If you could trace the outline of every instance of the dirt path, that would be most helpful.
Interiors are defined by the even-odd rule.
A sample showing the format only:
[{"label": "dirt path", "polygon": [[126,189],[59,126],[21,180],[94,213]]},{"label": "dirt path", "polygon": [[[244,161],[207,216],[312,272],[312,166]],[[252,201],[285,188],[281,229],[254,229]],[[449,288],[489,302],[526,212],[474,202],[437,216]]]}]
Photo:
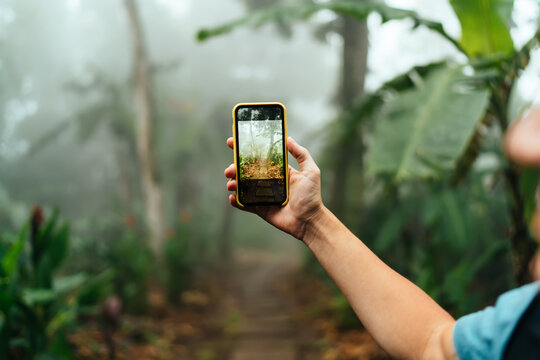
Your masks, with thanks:
[{"label": "dirt path", "polygon": [[283,169],[281,165],[275,164],[271,165],[268,159],[257,159],[257,161],[255,162],[243,165],[241,170],[242,176],[248,179],[272,179],[283,178]]},{"label": "dirt path", "polygon": [[296,359],[297,348],[296,335],[291,315],[291,307],[289,301],[285,299],[277,287],[281,278],[296,267],[293,260],[284,260],[276,255],[248,252],[238,255],[239,265],[237,271],[238,286],[235,290],[240,310],[243,316],[242,326],[238,336],[235,348],[232,353],[231,360],[292,360]]}]

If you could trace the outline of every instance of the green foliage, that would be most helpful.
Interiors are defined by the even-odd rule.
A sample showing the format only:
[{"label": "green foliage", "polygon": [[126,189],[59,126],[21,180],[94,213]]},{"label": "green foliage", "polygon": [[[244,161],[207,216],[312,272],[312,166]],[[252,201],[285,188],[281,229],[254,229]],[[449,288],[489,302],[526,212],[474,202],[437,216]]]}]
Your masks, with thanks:
[{"label": "green foliage", "polygon": [[[111,286],[114,293],[119,296],[122,301],[124,311],[128,313],[141,313],[147,311],[148,303],[149,284],[156,276],[156,265],[154,256],[138,223],[136,215],[130,214],[124,217],[108,214],[103,214],[97,219],[92,219],[74,225],[81,237],[74,243],[74,248],[66,265],[66,272],[77,272],[81,271],[94,274],[114,271],[114,278],[111,282]],[[91,300],[84,293],[82,298],[85,302]],[[94,282],[97,287],[100,281],[99,277]],[[88,286],[94,286],[90,282]]]},{"label": "green foliage", "polygon": [[240,165],[241,167],[247,165],[253,164],[257,162],[259,157],[251,155],[247,155],[245,156],[240,156],[239,159]]},{"label": "green foliage", "polygon": [[489,93],[485,90],[472,90],[459,83],[464,79],[461,67],[437,69],[431,73],[413,89],[400,92],[383,108],[383,116],[377,122],[368,156],[368,166],[371,173],[387,173],[397,181],[413,177],[435,177],[444,171],[452,169],[464,151],[475,131],[478,123],[485,111]]},{"label": "green foliage", "polygon": [[331,301],[331,306],[333,313],[334,320],[337,327],[343,329],[358,328],[361,324],[347,300],[344,295],[340,292],[336,291],[336,292]]},{"label": "green foliage", "polygon": [[47,222],[42,224],[42,214],[40,208],[35,208],[30,223],[22,227],[17,237],[0,235],[0,334],[0,357],[4,359],[42,358],[55,359],[71,359],[71,349],[65,335],[76,326],[78,315],[92,313],[96,304],[107,294],[107,286],[111,279],[111,273],[102,274],[95,278],[90,278],[83,272],[65,276],[56,275],[68,254],[69,238],[69,230],[67,224],[59,224],[57,211]]},{"label": "green foliage", "polygon": [[[110,246],[106,247],[102,266],[113,268],[115,273],[114,286],[115,293],[119,295],[123,302],[125,310],[129,313],[140,313],[146,311],[148,304],[148,284],[154,269],[155,260],[150,249],[146,243],[133,232],[127,231],[117,239],[110,242]],[[94,258],[94,261],[99,260]]]},{"label": "green foliage", "polygon": [[214,249],[209,248],[209,241],[210,239],[209,230],[206,223],[192,219],[184,212],[184,219],[179,221],[174,228],[174,232],[166,242],[164,254],[164,280],[165,287],[169,301],[174,304],[178,304],[182,292],[188,288],[196,270],[205,265],[211,256],[210,252]]},{"label": "green foliage", "polygon": [[507,203],[500,185],[493,189],[484,189],[485,174],[474,171],[468,179],[458,187],[450,187],[443,183],[409,182],[384,191],[384,196],[377,196],[378,201],[366,207],[371,217],[358,224],[360,236],[376,254],[418,285],[447,309],[457,316],[476,310],[494,300],[495,296],[513,285],[508,244],[504,238],[510,220],[506,211]]},{"label": "green foliage", "polygon": [[462,33],[460,45],[470,57],[474,57],[499,53],[507,55],[513,53],[513,42],[507,25],[511,20],[511,14],[513,6],[513,0],[449,0],[461,24]]},{"label": "green foliage", "polygon": [[439,33],[445,38],[459,47],[455,41],[444,30],[440,23],[435,22],[421,18],[413,11],[390,7],[378,1],[352,1],[330,1],[322,3],[316,2],[305,2],[300,4],[288,6],[278,6],[258,11],[236,20],[214,28],[200,30],[197,35],[198,41],[204,41],[212,37],[228,33],[238,27],[243,26],[260,26],[269,22],[285,23],[297,20],[305,20],[321,10],[328,10],[360,20],[364,20],[370,13],[375,12],[381,15],[383,22],[396,19],[402,19],[409,18],[413,20],[416,26],[425,26]]},{"label": "green foliage", "polygon": [[[361,198],[351,205],[357,212],[354,225],[361,238],[387,262],[412,279],[437,300],[458,315],[474,310],[492,300],[495,295],[513,284],[510,276],[509,245],[503,241],[508,228],[518,228],[528,221],[534,207],[534,193],[539,174],[509,167],[500,150],[501,136],[514,116],[524,109],[514,95],[510,100],[510,93],[515,93],[515,81],[529,61],[531,51],[540,42],[540,30],[520,51],[515,51],[509,27],[513,5],[513,0],[450,0],[451,4],[461,24],[462,32],[461,42],[450,37],[439,23],[427,21],[411,11],[392,8],[370,1],[330,1],[322,3],[307,2],[298,5],[277,7],[261,11],[213,29],[199,31],[199,40],[226,33],[237,27],[246,25],[259,26],[267,22],[304,20],[323,9],[362,20],[371,12],[378,12],[384,21],[407,18],[440,34],[466,56],[468,76],[464,75],[462,69],[447,61],[416,68],[391,80],[372,93],[364,94],[332,124],[331,149],[367,149],[368,177],[363,171],[363,154],[357,154],[357,175],[366,187]],[[343,297],[335,299],[336,317],[342,320],[353,316]],[[478,163],[487,158],[495,159],[494,165],[480,171]],[[336,151],[326,151],[328,164],[334,164]],[[527,242],[530,238],[512,238],[512,244]],[[505,188],[497,180],[502,173],[507,179]],[[522,212],[524,219],[509,216],[508,208],[514,214]],[[308,265],[326,276],[311,260]]]},{"label": "green foliage", "polygon": [[371,126],[373,122],[372,120],[378,117],[382,106],[387,98],[398,92],[406,90],[415,87],[416,81],[419,77],[423,77],[430,72],[443,66],[443,63],[434,63],[423,66],[417,66],[385,83],[378,89],[371,93],[365,93],[354,101],[350,107],[346,109],[333,121],[328,130],[331,134],[330,141],[325,157],[323,161],[328,164],[332,164],[335,160],[335,152],[340,147],[346,145],[362,143],[358,130],[365,125]]},{"label": "green foliage", "polygon": [[283,166],[283,156],[281,151],[280,150],[282,149],[274,149],[274,151],[272,151],[269,158],[270,164],[271,165],[276,165]]},{"label": "green foliage", "polygon": [[165,245],[165,277],[167,293],[167,297],[171,303],[178,303],[182,291],[187,289],[194,264],[194,257],[192,245],[189,236],[189,227],[185,225],[177,226],[177,231],[174,237],[170,238]]},{"label": "green foliage", "polygon": [[540,175],[537,169],[526,169],[523,173],[519,186],[520,187],[520,191],[524,200],[524,214],[527,219],[532,219],[534,213],[538,205],[536,203],[536,198],[537,188],[539,184],[540,179]]}]

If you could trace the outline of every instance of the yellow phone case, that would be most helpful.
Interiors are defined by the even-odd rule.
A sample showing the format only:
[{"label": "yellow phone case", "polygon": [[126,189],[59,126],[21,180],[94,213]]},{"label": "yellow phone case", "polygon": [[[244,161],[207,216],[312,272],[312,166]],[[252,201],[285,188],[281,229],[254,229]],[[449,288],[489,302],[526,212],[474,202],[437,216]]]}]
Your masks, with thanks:
[{"label": "yellow phone case", "polygon": [[[233,122],[232,127],[234,142],[234,149],[233,147],[235,169],[236,171],[236,179],[239,179],[239,166],[237,156],[237,140],[236,127],[235,125],[237,120],[236,117],[236,109],[241,106],[247,106],[270,105],[277,105],[282,107],[284,115],[283,117],[284,131],[284,146],[285,150],[284,157],[284,165],[286,170],[285,173],[285,184],[286,196],[285,200],[280,206],[284,206],[288,203],[289,199],[289,178],[288,159],[287,136],[287,118],[286,109],[284,105],[278,102],[256,102],[254,103],[240,103],[235,105],[232,111]],[[242,208],[246,206],[240,202],[239,197],[238,187],[237,185],[236,194],[236,203]]]}]

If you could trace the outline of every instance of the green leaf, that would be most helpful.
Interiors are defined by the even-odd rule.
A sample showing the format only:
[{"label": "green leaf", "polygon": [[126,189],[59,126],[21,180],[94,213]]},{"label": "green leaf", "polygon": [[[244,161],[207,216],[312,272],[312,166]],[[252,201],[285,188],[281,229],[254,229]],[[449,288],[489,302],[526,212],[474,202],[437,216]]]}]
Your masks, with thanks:
[{"label": "green leaf", "polygon": [[448,223],[449,234],[450,234],[452,238],[451,240],[460,250],[464,250],[468,244],[468,234],[466,218],[466,213],[464,213],[463,208],[458,201],[456,193],[451,191],[444,191],[440,198],[443,212],[444,211],[442,220]]},{"label": "green leaf", "polygon": [[67,338],[65,333],[62,332],[55,335],[53,339],[49,346],[50,352],[59,358],[63,360],[70,360],[74,358],[72,351],[72,345]]},{"label": "green leaf", "polygon": [[42,304],[52,302],[56,297],[56,293],[52,289],[40,288],[28,288],[23,291],[23,297],[24,303],[30,306],[37,304]]},{"label": "green leaf", "polygon": [[357,126],[368,119],[375,117],[375,113],[380,109],[388,92],[397,92],[414,87],[415,83],[413,79],[419,76],[424,76],[428,73],[440,67],[445,63],[437,62],[426,65],[413,67],[406,72],[397,76],[385,83],[373,93],[367,93],[356,99],[351,106],[340,114],[337,120],[337,124],[331,127],[338,133],[336,137],[336,144],[342,144],[357,141]]},{"label": "green leaf", "polygon": [[54,209],[53,213],[50,219],[45,223],[44,228],[43,225],[40,229],[40,231],[38,241],[38,245],[41,247],[46,247],[48,243],[49,239],[49,238],[53,233],[57,223],[59,215],[59,211],[58,209]]},{"label": "green leaf", "polygon": [[[220,26],[213,28],[200,30],[197,35],[198,41],[204,41],[211,37],[225,34],[240,26],[259,26],[271,22],[289,22],[301,19],[306,19],[321,10],[326,9],[345,13],[350,16],[363,19],[372,11],[376,9],[387,9],[399,11],[371,1],[357,2],[330,2],[323,4],[307,3],[288,6],[277,6],[257,11],[246,16]],[[400,16],[405,17],[408,11],[402,10]],[[388,14],[389,16],[394,15],[398,14]]]},{"label": "green leaf", "polygon": [[290,6],[277,6],[252,13],[246,16],[220,26],[208,29],[203,29],[198,32],[197,37],[198,41],[204,41],[212,37],[228,33],[238,27],[245,26],[260,26],[269,22],[285,23],[297,20],[305,20],[321,10],[329,10],[341,15],[345,15],[363,21],[371,12],[375,12],[381,15],[383,22],[396,19],[402,19],[409,18],[413,20],[416,26],[423,25],[438,33],[448,40],[461,50],[457,42],[445,32],[442,24],[421,18],[413,11],[390,7],[378,1],[369,0],[361,1],[332,1],[321,3],[308,2]]},{"label": "green leaf", "polygon": [[78,273],[72,275],[56,278],[53,283],[53,287],[54,291],[57,295],[62,295],[70,292],[80,287],[86,282],[88,278],[86,274],[82,273]]},{"label": "green leaf", "polygon": [[65,223],[60,229],[51,236],[48,246],[47,251],[49,255],[51,268],[53,271],[58,269],[68,255],[69,245],[69,226]]},{"label": "green leaf", "polygon": [[524,214],[526,222],[530,222],[537,207],[536,200],[536,192],[539,185],[540,177],[540,173],[535,169],[524,169],[521,174],[519,187],[521,192],[524,204]]},{"label": "green leaf", "polygon": [[47,352],[47,353],[44,352],[42,353],[37,354],[35,359],[38,360],[64,360],[64,358]]},{"label": "green leaf", "polygon": [[15,303],[16,297],[14,294],[7,291],[0,291],[0,311],[7,313],[13,305]]},{"label": "green leaf", "polygon": [[403,212],[399,211],[393,211],[384,223],[377,235],[374,244],[374,250],[377,254],[385,251],[391,246],[395,244],[399,237],[402,229],[409,217]]},{"label": "green leaf", "polygon": [[53,273],[53,269],[51,267],[49,254],[45,253],[44,255],[40,257],[40,260],[37,266],[34,270],[34,286],[37,288],[52,288]]},{"label": "green leaf", "polygon": [[28,229],[28,225],[25,225],[22,229],[15,244],[14,243],[8,252],[2,260],[2,266],[7,277],[10,278],[17,265],[17,262],[27,236]]},{"label": "green leaf", "polygon": [[75,323],[77,316],[77,312],[75,307],[70,307],[70,308],[57,312],[54,316],[48,323],[46,327],[46,332],[49,337],[53,337],[55,335],[61,330]]},{"label": "green leaf", "polygon": [[417,177],[439,177],[443,171],[452,169],[469,142],[487,106],[489,94],[488,90],[471,90],[459,82],[465,78],[460,68],[446,67],[431,72],[424,81],[415,88],[400,93],[388,103],[376,125],[371,146],[368,153],[368,170],[374,174],[385,173],[393,176],[396,181]]},{"label": "green leaf", "polygon": [[111,269],[107,269],[89,280],[84,286],[81,290],[78,296],[77,303],[82,307],[88,306],[92,306],[96,304],[107,296],[112,292],[111,286],[115,275],[114,271]]},{"label": "green leaf", "polygon": [[513,42],[507,24],[510,22],[513,5],[513,0],[449,0],[461,24],[462,31],[462,35],[460,44],[469,56],[473,57],[498,53],[509,54],[513,52],[514,48]]},{"label": "green leaf", "polygon": [[0,356],[2,356],[2,358],[7,358],[7,353],[8,355],[10,345],[10,341],[12,338],[11,330],[9,320],[4,317],[0,317]]}]

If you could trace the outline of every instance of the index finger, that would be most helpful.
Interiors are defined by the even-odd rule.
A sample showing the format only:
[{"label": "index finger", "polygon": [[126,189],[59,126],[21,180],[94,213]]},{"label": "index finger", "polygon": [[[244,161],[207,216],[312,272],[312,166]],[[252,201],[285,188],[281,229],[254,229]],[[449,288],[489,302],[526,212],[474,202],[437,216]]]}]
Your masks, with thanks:
[{"label": "index finger", "polygon": [[234,146],[234,142],[233,137],[229,137],[226,141],[228,148],[229,146],[232,150]]}]

